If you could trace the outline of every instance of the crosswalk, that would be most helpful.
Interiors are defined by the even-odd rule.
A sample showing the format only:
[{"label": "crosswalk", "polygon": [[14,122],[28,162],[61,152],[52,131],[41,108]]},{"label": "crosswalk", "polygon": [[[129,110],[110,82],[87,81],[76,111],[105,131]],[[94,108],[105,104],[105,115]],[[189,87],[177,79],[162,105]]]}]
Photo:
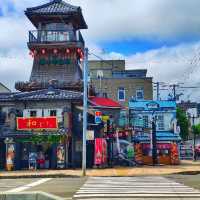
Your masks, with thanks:
[{"label": "crosswalk", "polygon": [[102,199],[106,200],[107,199],[135,199],[139,200],[144,199],[148,200],[149,199],[153,200],[154,199],[179,199],[185,199],[189,200],[196,199],[200,199],[200,193],[199,191],[179,183],[173,181],[163,177],[158,176],[152,177],[147,177],[89,177],[83,186],[78,190],[74,196],[74,198],[79,200],[83,199],[87,200],[96,199],[94,200]]}]

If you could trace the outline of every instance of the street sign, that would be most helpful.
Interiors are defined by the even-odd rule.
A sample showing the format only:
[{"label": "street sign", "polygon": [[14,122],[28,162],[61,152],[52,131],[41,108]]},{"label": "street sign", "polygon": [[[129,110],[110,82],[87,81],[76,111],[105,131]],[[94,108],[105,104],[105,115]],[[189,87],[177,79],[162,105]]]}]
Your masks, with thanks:
[{"label": "street sign", "polygon": [[102,112],[100,111],[95,111],[95,122],[96,124],[100,124],[102,120]]}]

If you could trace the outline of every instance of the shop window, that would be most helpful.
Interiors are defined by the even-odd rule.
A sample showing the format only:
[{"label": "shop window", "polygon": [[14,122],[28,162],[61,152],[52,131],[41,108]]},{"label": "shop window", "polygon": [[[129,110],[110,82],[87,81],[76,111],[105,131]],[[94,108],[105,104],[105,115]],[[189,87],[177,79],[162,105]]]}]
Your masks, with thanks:
[{"label": "shop window", "polygon": [[31,110],[30,113],[30,117],[36,117],[37,115],[37,111],[35,110]]},{"label": "shop window", "polygon": [[143,100],[144,98],[144,90],[142,89],[137,89],[136,92],[136,100]]},{"label": "shop window", "polygon": [[125,101],[125,88],[122,88],[122,87],[118,89],[118,101]]},{"label": "shop window", "polygon": [[158,151],[158,155],[161,156],[169,156],[170,154],[170,153],[169,149],[159,149]]},{"label": "shop window", "polygon": [[55,110],[50,110],[50,116],[57,116],[57,111]]},{"label": "shop window", "polygon": [[161,131],[164,130],[165,126],[164,128],[164,116],[162,115],[158,115],[157,118],[157,129]]},{"label": "shop window", "polygon": [[143,116],[143,124],[144,128],[148,128],[149,126],[149,121],[148,116]]}]

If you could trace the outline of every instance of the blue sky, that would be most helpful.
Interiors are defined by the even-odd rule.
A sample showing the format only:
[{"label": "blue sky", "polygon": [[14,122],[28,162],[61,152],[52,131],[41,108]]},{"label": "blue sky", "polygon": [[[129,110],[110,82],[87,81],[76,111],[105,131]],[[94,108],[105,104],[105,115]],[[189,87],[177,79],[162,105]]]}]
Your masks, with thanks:
[{"label": "blue sky", "polygon": [[[126,69],[147,68],[149,76],[153,76],[155,81],[175,82],[179,81],[187,83],[199,84],[200,66],[199,62],[200,48],[200,11],[199,13],[200,4],[199,0],[142,0],[64,0],[72,4],[81,6],[86,21],[88,25],[89,29],[83,32],[86,43],[90,50],[102,57],[108,59],[126,58]],[[14,82],[18,80],[28,80],[32,65],[32,60],[29,56],[26,44],[28,37],[28,30],[35,29],[24,15],[24,10],[28,7],[37,6],[50,0],[0,0],[0,26],[4,28],[0,32],[0,81],[13,88]]]}]

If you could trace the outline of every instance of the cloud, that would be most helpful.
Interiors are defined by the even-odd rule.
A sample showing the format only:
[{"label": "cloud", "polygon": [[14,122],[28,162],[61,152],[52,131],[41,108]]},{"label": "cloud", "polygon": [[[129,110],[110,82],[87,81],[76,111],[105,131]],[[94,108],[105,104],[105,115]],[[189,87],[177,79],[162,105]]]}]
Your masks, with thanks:
[{"label": "cloud", "polygon": [[[199,78],[200,70],[200,41],[193,43],[186,44],[182,44],[172,47],[163,47],[158,49],[152,50],[142,53],[137,53],[131,56],[126,57],[127,63],[127,69],[135,69],[148,68],[148,76],[152,76],[155,82],[157,81],[166,82],[166,84],[180,84],[180,87],[192,87],[190,86],[200,87],[200,82]],[[179,90],[180,94],[182,91],[185,95],[184,98],[196,99],[200,100],[200,95],[198,87],[193,89],[180,88]]]},{"label": "cloud", "polygon": [[129,39],[130,37],[135,38],[144,38],[152,40],[170,39],[175,40],[185,38],[198,37],[200,34],[200,15],[199,10],[200,4],[200,0],[175,0],[171,1],[167,0],[119,0],[80,0],[70,0],[71,3],[82,6],[86,20],[89,26],[89,31],[86,32],[85,36],[91,39],[98,41],[106,40]]},{"label": "cloud", "polygon": [[[200,14],[199,10],[200,4],[200,0],[175,0],[171,1],[167,0],[100,0],[67,0],[65,1],[75,5],[81,6],[83,11],[84,16],[89,27],[88,31],[83,31],[85,38],[89,41],[97,42],[102,41],[129,40],[130,38],[155,40],[178,40],[196,38],[200,37]],[[24,14],[23,12],[26,8],[42,4],[47,2],[50,0],[36,0],[32,1],[26,0],[6,0],[4,1],[0,1],[0,6],[4,12],[4,15],[10,15],[10,10],[14,10],[13,14],[20,16]],[[12,9],[8,8],[12,7]]]}]

